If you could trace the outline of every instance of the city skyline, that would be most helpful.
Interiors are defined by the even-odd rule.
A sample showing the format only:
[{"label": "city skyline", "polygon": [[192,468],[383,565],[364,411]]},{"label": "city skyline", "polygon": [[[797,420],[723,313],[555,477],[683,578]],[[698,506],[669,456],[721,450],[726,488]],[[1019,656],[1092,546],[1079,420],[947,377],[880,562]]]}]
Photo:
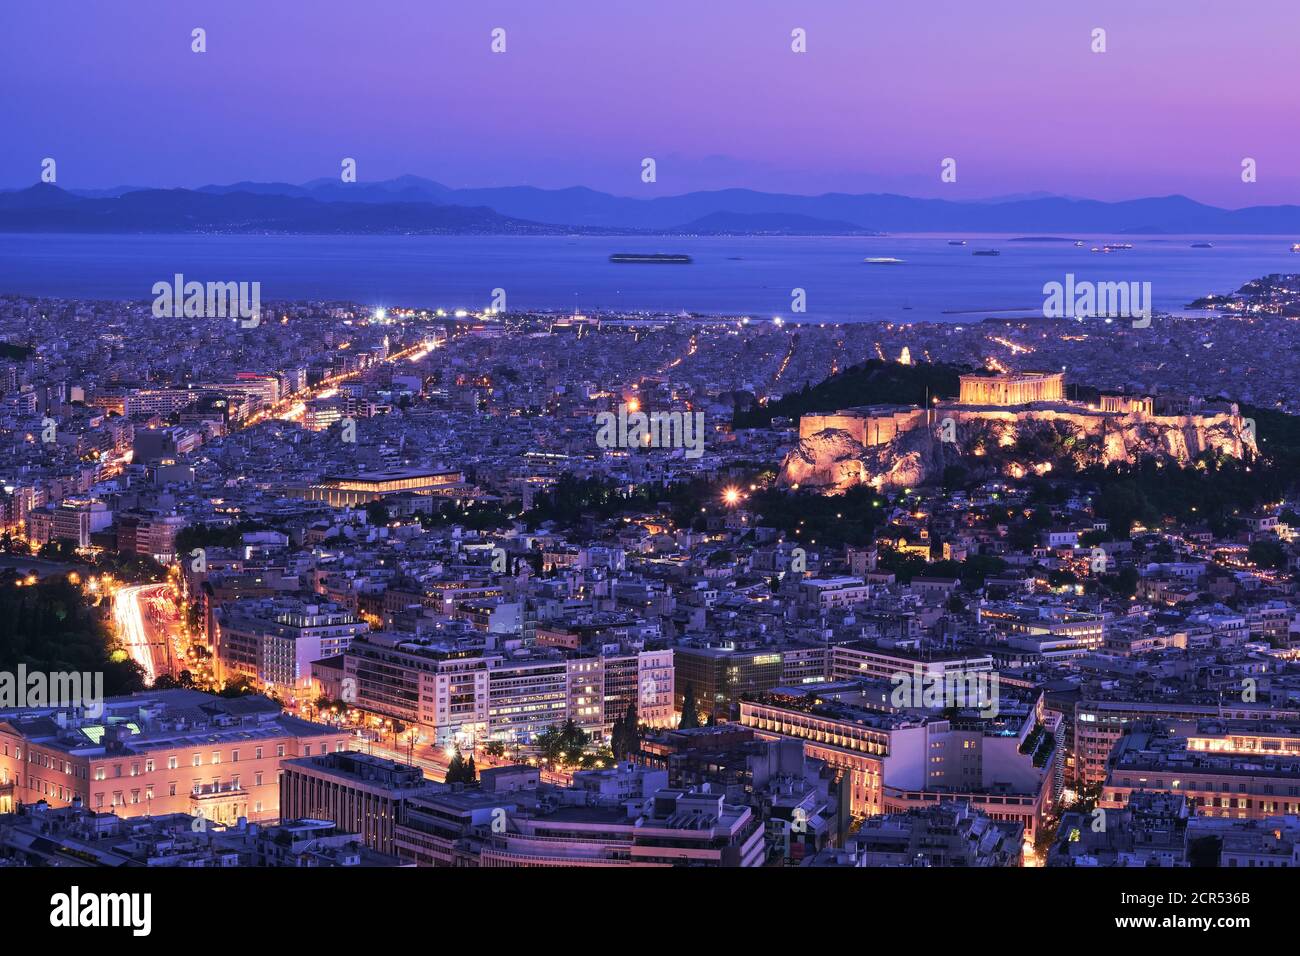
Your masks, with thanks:
[{"label": "city skyline", "polygon": [[[583,901],[582,940],[628,926],[680,948],[690,906],[746,953],[734,929],[782,918],[820,943],[904,930],[965,948],[990,924],[1026,942],[1152,928],[1223,932],[1286,924],[1286,870],[1300,870],[1300,157],[1292,100],[1300,6],[1288,2],[967,0],[663,3],[176,0],[16,0],[0,8],[0,741],[0,868],[14,927],[176,940],[365,937],[370,948],[413,950],[502,914],[525,946]],[[403,904],[446,888],[451,910],[434,918]]]}]

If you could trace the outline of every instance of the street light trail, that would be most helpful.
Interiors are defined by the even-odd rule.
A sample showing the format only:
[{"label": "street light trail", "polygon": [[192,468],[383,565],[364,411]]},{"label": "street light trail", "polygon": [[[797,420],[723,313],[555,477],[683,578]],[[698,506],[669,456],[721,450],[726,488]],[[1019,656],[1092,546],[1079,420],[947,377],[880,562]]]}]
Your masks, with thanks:
[{"label": "street light trail", "polygon": [[122,641],[128,654],[144,671],[146,682],[151,686],[158,676],[158,668],[155,659],[155,642],[151,641],[148,629],[143,618],[141,600],[155,600],[166,592],[167,584],[153,584],[123,587],[114,594],[113,612],[118,635]]}]

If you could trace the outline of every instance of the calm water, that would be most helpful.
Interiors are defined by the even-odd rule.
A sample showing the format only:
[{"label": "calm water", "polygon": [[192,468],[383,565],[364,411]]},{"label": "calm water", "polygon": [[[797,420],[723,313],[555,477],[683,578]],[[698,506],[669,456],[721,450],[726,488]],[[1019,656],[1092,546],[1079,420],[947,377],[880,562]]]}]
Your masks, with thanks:
[{"label": "calm water", "polygon": [[[1300,255],[1290,254],[1288,237],[1164,237],[1070,236],[1086,244],[1013,242],[1006,236],[904,236],[868,238],[326,237],[26,235],[0,234],[0,292],[84,298],[150,299],[152,284],[179,272],[198,281],[261,281],[263,299],[344,299],[379,305],[477,309],[489,304],[493,288],[505,288],[510,309],[671,311],[850,321],[879,319],[968,321],[991,314],[1041,313],[1043,284],[1073,272],[1078,280],[1151,282],[1155,308],[1175,312],[1203,293],[1232,291],[1251,278],[1271,272],[1300,271]],[[695,259],[690,265],[608,263],[611,252],[687,253]],[[807,315],[791,314],[791,289],[807,290]],[[1133,250],[1091,253],[1090,247],[1116,241],[1133,242]],[[902,265],[864,265],[864,257],[904,258]],[[1001,249],[1000,257],[972,257],[973,249]],[[1191,241],[1213,241],[1213,249],[1192,249]],[[967,238],[967,246],[949,246],[948,238]]]}]

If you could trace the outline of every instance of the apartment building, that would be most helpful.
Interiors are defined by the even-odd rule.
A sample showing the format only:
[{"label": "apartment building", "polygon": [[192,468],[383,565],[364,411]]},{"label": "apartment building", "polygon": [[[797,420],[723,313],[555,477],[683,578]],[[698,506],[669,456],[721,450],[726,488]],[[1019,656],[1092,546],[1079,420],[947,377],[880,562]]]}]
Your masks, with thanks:
[{"label": "apartment building", "polygon": [[385,854],[395,853],[394,832],[407,800],[442,787],[426,780],[420,768],[369,755],[350,751],[321,754],[285,761],[279,784],[279,803],[285,819],[328,820],[347,832],[356,834],[367,847]]},{"label": "apartment building", "polygon": [[1206,720],[1191,726],[1175,723],[1131,730],[1116,744],[1106,774],[1100,804],[1103,808],[1126,808],[1135,793],[1151,791],[1183,795],[1196,816],[1243,820],[1260,820],[1275,816],[1300,814],[1300,725],[1255,725],[1251,722]]},{"label": "apartment building", "polygon": [[218,676],[225,681],[238,676],[247,677],[257,688],[300,696],[308,695],[312,689],[311,662],[343,653],[356,636],[368,630],[368,625],[349,610],[328,603],[303,601],[293,597],[238,600],[217,609],[216,657]]},{"label": "apartment building", "polygon": [[608,653],[575,654],[552,649],[515,651],[489,650],[484,641],[471,638],[436,638],[374,632],[354,641],[344,656],[344,681],[354,694],[353,705],[366,712],[418,726],[441,746],[458,744],[466,749],[486,739],[525,746],[547,729],[571,719],[589,733],[603,739],[634,703],[641,722],[667,727],[673,720],[674,654],[672,650],[626,651],[609,646]]},{"label": "apartment building", "polygon": [[948,711],[890,707],[888,687],[845,683],[806,693],[805,688],[781,688],[764,697],[740,703],[740,724],[752,728],[761,739],[792,738],[804,741],[805,754],[845,771],[849,777],[850,812],[859,818],[926,807],[948,800],[966,801],[992,819],[1018,822],[1032,838],[1052,804],[1059,748],[1055,746],[1056,718],[1044,710],[1041,695],[1002,687],[998,716],[985,717],[972,710]]},{"label": "apartment building", "polygon": [[549,812],[511,818],[504,832],[489,832],[478,857],[482,867],[668,867],[760,866],[764,858],[764,830],[762,822],[749,806],[727,804],[722,796],[705,787],[698,790],[660,789],[642,801],[632,800],[625,805],[604,802],[560,806]]},{"label": "apartment building", "polygon": [[1130,726],[1146,721],[1196,721],[1217,718],[1258,723],[1262,727],[1275,723],[1300,721],[1300,711],[1260,702],[1246,704],[1239,699],[1187,700],[1185,694],[1183,703],[1161,700],[1081,698],[1073,707],[1073,727],[1075,774],[1072,784],[1079,788],[1095,787],[1105,781],[1111,750]]}]

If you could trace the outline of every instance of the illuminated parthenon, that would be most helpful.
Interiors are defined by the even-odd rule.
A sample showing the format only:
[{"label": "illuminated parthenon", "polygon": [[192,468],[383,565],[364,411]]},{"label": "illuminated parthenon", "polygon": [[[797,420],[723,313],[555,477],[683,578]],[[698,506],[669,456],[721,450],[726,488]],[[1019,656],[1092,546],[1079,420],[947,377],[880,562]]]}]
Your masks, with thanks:
[{"label": "illuminated parthenon", "polygon": [[995,376],[986,376],[970,374],[959,376],[960,388],[958,403],[962,405],[993,406],[1015,406],[1038,402],[1057,402],[1065,400],[1064,372],[1020,372]]}]

